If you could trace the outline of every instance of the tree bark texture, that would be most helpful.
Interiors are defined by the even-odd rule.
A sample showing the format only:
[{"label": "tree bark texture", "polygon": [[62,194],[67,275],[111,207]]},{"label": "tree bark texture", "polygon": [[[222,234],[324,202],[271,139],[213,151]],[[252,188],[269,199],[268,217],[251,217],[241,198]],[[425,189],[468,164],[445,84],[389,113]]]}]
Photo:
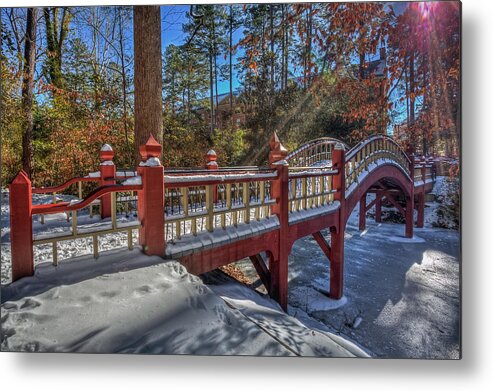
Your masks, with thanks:
[{"label": "tree bark texture", "polygon": [[134,6],[134,81],[135,89],[134,96],[135,104],[134,154],[136,163],[140,162],[139,146],[145,144],[151,133],[157,141],[162,144],[163,138],[162,131],[163,127],[162,112],[162,69],[161,46],[161,19],[159,6]]}]

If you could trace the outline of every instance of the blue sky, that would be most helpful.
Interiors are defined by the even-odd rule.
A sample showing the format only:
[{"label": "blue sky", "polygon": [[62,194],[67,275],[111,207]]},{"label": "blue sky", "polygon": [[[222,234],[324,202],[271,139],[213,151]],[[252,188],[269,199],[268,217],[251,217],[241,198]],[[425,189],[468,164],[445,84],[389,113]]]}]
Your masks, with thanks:
[{"label": "blue sky", "polygon": [[[184,44],[186,36],[182,30],[182,25],[188,21],[186,14],[190,9],[189,5],[166,5],[161,7],[162,44],[163,48],[163,53],[165,53],[167,47],[171,44],[178,46]],[[218,81],[218,94],[229,92],[229,81]],[[241,27],[240,29],[236,30],[233,36],[233,42],[236,43],[243,35]],[[240,86],[234,69],[233,71],[233,88],[234,90]],[[228,57],[225,61],[223,56],[218,56],[217,61],[219,66],[220,65],[230,62]],[[239,53],[236,53],[233,57],[233,65],[235,60]]]}]

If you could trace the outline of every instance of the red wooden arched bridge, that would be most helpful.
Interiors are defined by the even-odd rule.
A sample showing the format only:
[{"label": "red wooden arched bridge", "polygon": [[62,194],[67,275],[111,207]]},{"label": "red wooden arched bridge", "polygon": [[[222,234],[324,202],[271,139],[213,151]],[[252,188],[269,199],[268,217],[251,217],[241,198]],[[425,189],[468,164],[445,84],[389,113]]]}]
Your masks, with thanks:
[{"label": "red wooden arched bridge", "polygon": [[[159,160],[161,146],[151,137],[141,149],[142,161],[136,171],[118,171],[113,163],[113,151],[107,144],[102,148],[100,170],[85,177],[74,178],[59,187],[33,188],[25,173],[20,172],[10,185],[12,281],[34,273],[33,246],[52,243],[54,265],[58,265],[57,242],[82,238],[92,238],[95,258],[99,254],[98,237],[115,232],[127,233],[129,249],[133,247],[133,232],[137,230],[139,243],[145,253],[178,260],[192,273],[200,274],[244,258],[250,258],[267,290],[283,307],[287,309],[288,259],[294,241],[311,234],[330,261],[330,296],[336,299],[343,295],[344,257],[344,231],[351,212],[360,203],[360,229],[364,229],[367,210],[375,206],[375,220],[381,220],[382,203],[391,203],[405,218],[405,236],[413,237],[414,212],[417,208],[417,227],[423,227],[425,194],[432,189],[435,178],[432,160],[424,158],[415,161],[412,155],[408,155],[389,137],[381,135],[370,137],[350,149],[342,142],[329,138],[322,138],[307,143],[289,154],[274,133],[270,141],[269,167],[239,167],[219,168],[214,150],[208,151],[205,169],[164,169]],[[33,236],[32,222],[34,216],[51,214],[65,212],[72,228],[67,234]],[[108,223],[99,229],[85,229],[78,224],[78,211],[98,204],[101,218]],[[133,201],[136,205],[138,219],[133,222],[120,223],[116,218],[118,211],[129,206]],[[57,202],[56,194],[78,184],[79,199],[71,202]],[[32,193],[54,193],[53,204],[32,205]],[[82,184],[93,182],[93,190],[84,195]],[[375,196],[368,204],[366,196],[373,192]],[[321,232],[327,228],[331,238],[326,238]]]}]

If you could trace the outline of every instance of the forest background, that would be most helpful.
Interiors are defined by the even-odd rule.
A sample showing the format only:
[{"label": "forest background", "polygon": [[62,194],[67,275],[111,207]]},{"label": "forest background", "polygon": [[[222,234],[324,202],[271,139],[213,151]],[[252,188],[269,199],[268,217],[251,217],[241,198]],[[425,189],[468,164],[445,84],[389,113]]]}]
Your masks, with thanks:
[{"label": "forest background", "polygon": [[[370,134],[381,133],[392,135],[407,149],[412,148],[417,153],[458,157],[460,128],[460,3],[456,2],[368,3],[281,3],[161,6],[162,68],[162,134],[157,136],[163,143],[163,165],[173,167],[203,166],[205,151],[215,148],[220,166],[264,164],[268,153],[268,140],[275,129],[289,151],[315,137],[332,136],[353,144]],[[72,177],[83,175],[98,168],[98,151],[105,142],[111,144],[116,152],[115,162],[120,167],[135,166],[134,86],[133,6],[60,7],[38,8],[1,8],[1,44],[0,67],[1,79],[2,185],[6,185],[21,168],[28,173],[36,186],[58,184]]]}]

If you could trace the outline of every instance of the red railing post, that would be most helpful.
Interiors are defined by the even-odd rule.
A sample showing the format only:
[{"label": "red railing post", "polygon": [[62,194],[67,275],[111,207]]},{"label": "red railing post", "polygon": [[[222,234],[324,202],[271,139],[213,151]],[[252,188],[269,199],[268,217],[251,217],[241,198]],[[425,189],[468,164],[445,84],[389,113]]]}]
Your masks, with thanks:
[{"label": "red railing post", "polygon": [[[217,161],[217,156],[216,152],[212,149],[211,149],[207,152],[206,157],[205,168],[209,170],[218,170],[219,167]],[[218,202],[218,186],[214,184],[213,191],[213,202],[216,203]]]},{"label": "red railing post", "polygon": [[164,257],[165,252],[164,211],[164,169],[158,157],[160,156],[162,147],[151,134],[146,144],[140,147],[140,153],[143,160],[140,164],[138,169],[138,173],[141,177],[143,189],[138,192],[138,215],[142,226],[139,230],[139,242],[142,247],[146,255],[156,255]]},{"label": "red railing post", "polygon": [[[115,183],[116,172],[116,168],[112,160],[114,156],[114,152],[112,148],[109,144],[104,144],[100,152],[100,184],[101,186]],[[111,217],[111,194],[105,194],[100,199],[100,214],[102,219],[109,217]]]},{"label": "red railing post", "polygon": [[288,189],[289,183],[289,166],[285,159],[289,152],[282,146],[275,131],[269,142],[270,147],[269,160],[270,166],[278,171],[278,180],[272,181],[271,196],[277,201],[272,207],[272,213],[278,216],[280,225],[279,234],[279,246],[277,258],[272,260],[269,264],[271,279],[270,290],[269,295],[278,302],[285,311],[287,311],[288,281],[288,259],[290,251],[289,234],[289,217],[288,213],[289,201],[289,194]]},{"label": "red railing post", "polygon": [[337,144],[334,149],[332,155],[332,167],[339,171],[333,178],[333,184],[336,190],[334,195],[334,199],[340,202],[339,216],[338,221],[338,227],[332,227],[331,232],[331,248],[330,271],[330,279],[329,296],[335,299],[340,299],[343,294],[344,270],[344,237],[346,221],[345,200],[345,189],[346,185],[345,170],[345,152],[343,144]]},{"label": "red railing post", "polygon": [[20,171],[9,186],[10,222],[11,255],[12,267],[12,282],[26,276],[30,276],[34,274],[33,246],[32,221],[32,193],[31,182],[25,171]]}]

